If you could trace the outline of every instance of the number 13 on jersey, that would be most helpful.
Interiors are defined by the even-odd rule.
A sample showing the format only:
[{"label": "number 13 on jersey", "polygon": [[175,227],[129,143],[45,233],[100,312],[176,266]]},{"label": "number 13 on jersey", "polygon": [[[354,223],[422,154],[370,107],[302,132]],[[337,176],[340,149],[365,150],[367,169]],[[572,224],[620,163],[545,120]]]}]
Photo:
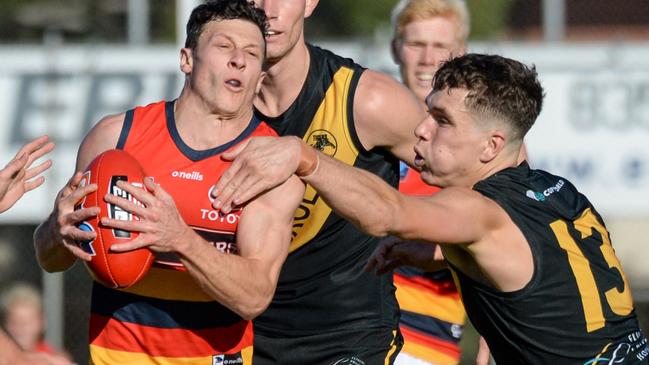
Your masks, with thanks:
[{"label": "number 13 on jersey", "polygon": [[[606,323],[599,289],[590,262],[600,258],[587,258],[575,239],[576,238],[582,242],[591,236],[594,230],[598,232],[602,241],[599,247],[603,257],[610,270],[616,270],[623,283],[623,289],[620,293],[617,287],[605,288],[605,297],[613,313],[622,316],[628,315],[633,309],[633,301],[626,277],[611,245],[608,232],[599,221],[594,213],[588,207],[579,218],[572,222],[567,222],[563,220],[557,220],[550,224],[560,246],[568,254],[568,261],[575,277],[583,306],[587,332],[592,332],[604,327]],[[578,237],[572,237],[568,227],[569,223],[573,225],[575,230],[579,232]]]}]

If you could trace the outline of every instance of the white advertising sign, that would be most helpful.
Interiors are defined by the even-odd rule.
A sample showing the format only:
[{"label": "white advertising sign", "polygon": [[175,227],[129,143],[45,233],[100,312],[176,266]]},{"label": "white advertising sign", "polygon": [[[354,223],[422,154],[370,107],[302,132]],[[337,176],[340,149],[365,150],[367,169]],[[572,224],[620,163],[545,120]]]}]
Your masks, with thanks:
[{"label": "white advertising sign", "polygon": [[[646,216],[649,212],[649,74],[649,45],[616,46],[610,45],[572,46],[507,44],[499,45],[478,45],[469,47],[474,51],[500,54],[536,65],[547,94],[542,114],[526,140],[532,166],[545,169],[568,178],[588,196],[602,214],[621,216]],[[179,52],[173,46],[156,48],[125,47],[71,47],[59,49],[0,47],[0,93],[2,100],[0,111],[0,162],[6,163],[24,141],[46,133],[58,144],[52,156],[55,166],[47,175],[46,187],[28,194],[14,209],[0,216],[0,222],[35,223],[43,219],[50,210],[56,193],[73,173],[77,148],[83,136],[103,116],[122,112],[132,107],[163,99],[174,99],[178,94],[184,78],[178,69]],[[352,46],[348,43],[325,45],[367,66],[396,74],[396,70],[389,56],[387,47]]]}]

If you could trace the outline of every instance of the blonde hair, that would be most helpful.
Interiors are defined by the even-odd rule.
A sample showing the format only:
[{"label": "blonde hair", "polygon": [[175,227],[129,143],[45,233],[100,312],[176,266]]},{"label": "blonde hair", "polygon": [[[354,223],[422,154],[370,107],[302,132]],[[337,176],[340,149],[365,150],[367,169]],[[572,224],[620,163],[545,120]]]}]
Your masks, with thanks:
[{"label": "blonde hair", "polygon": [[414,21],[429,19],[435,17],[445,17],[454,18],[457,22],[457,40],[462,43],[466,43],[470,29],[470,22],[468,10],[463,0],[400,0],[398,4],[392,9],[391,20],[394,31],[394,39],[400,39],[402,35],[404,27],[408,24]]},{"label": "blonde hair", "polygon": [[32,285],[24,283],[18,283],[3,293],[2,297],[0,300],[0,305],[5,315],[9,308],[17,304],[19,305],[28,304],[34,305],[40,313],[43,308],[42,298],[40,292]]}]

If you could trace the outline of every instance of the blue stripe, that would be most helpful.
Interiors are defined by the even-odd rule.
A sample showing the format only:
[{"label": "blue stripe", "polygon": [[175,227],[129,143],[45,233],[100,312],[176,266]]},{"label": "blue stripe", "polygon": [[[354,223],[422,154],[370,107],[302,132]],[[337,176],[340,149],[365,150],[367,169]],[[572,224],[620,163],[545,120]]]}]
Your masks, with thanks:
[{"label": "blue stripe", "polygon": [[94,282],[92,292],[91,313],[113,318],[120,321],[161,328],[202,329],[231,326],[242,321],[242,318],[217,302],[198,302],[176,301],[145,297],[108,288]]},{"label": "blue stripe", "polygon": [[244,140],[252,134],[257,128],[262,121],[253,113],[253,117],[243,132],[233,140],[220,146],[206,150],[194,150],[183,141],[177,129],[175,120],[174,109],[174,105],[175,101],[166,102],[166,121],[168,130],[174,142],[179,150],[189,159],[195,162],[217,155],[228,150],[228,149]]},{"label": "blue stripe", "polygon": [[[459,343],[461,333],[456,332],[462,327],[455,326],[455,331],[451,330],[454,324],[432,317],[426,316],[403,310],[402,309],[400,326],[415,330],[425,335],[453,343]],[[453,336],[454,331],[455,333],[457,337]]]},{"label": "blue stripe", "polygon": [[116,149],[123,150],[129,133],[132,125],[134,114],[134,110],[132,109],[126,112],[123,124],[117,144]]}]

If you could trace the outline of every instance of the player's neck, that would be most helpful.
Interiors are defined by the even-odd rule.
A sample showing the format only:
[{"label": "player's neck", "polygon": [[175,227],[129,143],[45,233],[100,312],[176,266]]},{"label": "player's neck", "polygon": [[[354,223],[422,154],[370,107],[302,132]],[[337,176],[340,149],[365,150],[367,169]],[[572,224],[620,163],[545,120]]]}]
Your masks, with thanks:
[{"label": "player's neck", "polygon": [[174,108],[174,116],[176,127],[181,138],[187,145],[196,150],[204,150],[217,147],[231,141],[241,134],[249,124],[253,116],[252,107],[231,115],[224,115],[210,110],[209,106],[204,103],[198,98],[188,96],[184,91],[175,103]]},{"label": "player's neck", "polygon": [[306,80],[309,71],[310,61],[310,55],[305,43],[301,41],[288,53],[276,62],[272,63],[262,84],[261,90],[254,102],[256,108],[266,115],[272,117],[278,116],[285,112],[293,103],[297,98]]}]

